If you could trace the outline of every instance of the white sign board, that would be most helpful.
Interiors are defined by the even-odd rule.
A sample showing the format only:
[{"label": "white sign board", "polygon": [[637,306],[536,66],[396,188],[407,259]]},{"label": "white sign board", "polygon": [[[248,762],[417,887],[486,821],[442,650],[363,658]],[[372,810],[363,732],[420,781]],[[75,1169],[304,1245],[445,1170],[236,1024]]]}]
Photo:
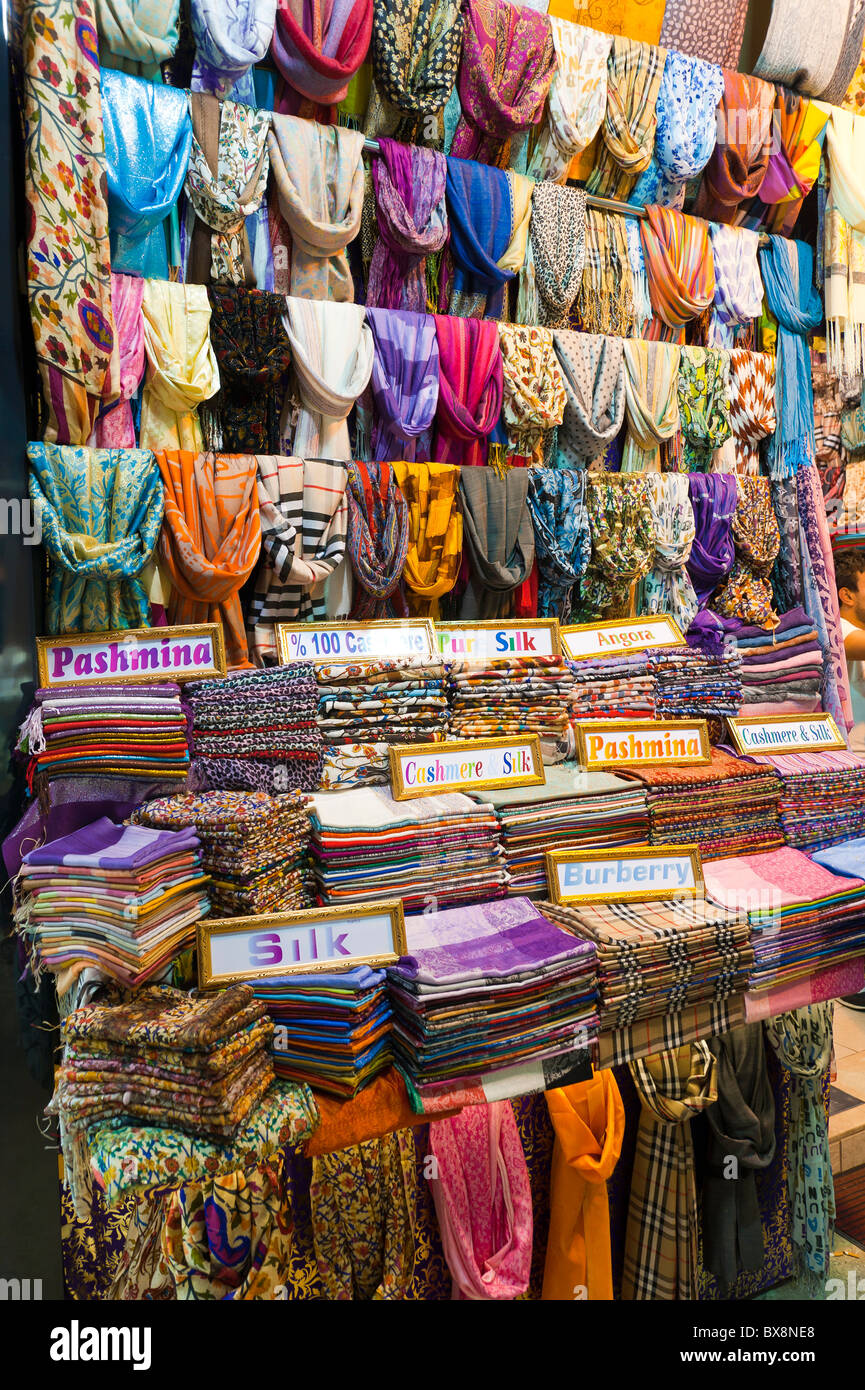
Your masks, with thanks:
[{"label": "white sign board", "polygon": [[406,619],[364,623],[277,624],[278,657],[282,664],[292,661],[327,662],[345,662],[387,660],[413,657],[426,661],[437,659],[438,653],[432,624],[429,619]]},{"label": "white sign board", "polygon": [[591,624],[565,626],[560,630],[564,655],[570,660],[593,659],[633,651],[684,645],[685,638],[675,622],[670,616],[662,615],[630,620],[614,620]]},{"label": "white sign board", "polygon": [[558,621],[553,619],[529,619],[521,622],[516,620],[500,622],[490,621],[436,624],[436,633],[441,654],[445,661],[482,661],[489,662],[523,656],[561,656],[561,645]]}]

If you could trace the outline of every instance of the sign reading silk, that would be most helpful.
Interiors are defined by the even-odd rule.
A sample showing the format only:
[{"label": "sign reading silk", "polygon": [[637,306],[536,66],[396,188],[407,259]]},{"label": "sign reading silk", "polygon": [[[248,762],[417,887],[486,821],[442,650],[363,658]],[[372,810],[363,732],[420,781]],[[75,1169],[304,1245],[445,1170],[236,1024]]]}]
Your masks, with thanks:
[{"label": "sign reading silk", "polygon": [[131,1362],[135,1371],[146,1370],[151,1368],[152,1330],[148,1327],[82,1327],[77,1320],[73,1320],[69,1327],[56,1327],[51,1330],[50,1357],[55,1362],[84,1361],[114,1361]]}]

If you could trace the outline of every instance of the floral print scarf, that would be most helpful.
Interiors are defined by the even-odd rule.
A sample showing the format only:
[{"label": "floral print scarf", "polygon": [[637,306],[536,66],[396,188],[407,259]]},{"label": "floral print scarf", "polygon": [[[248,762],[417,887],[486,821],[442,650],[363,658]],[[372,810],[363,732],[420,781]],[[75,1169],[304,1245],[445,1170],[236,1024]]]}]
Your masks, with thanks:
[{"label": "floral print scarf", "polygon": [[565,623],[570,616],[572,593],[585,571],[591,552],[591,540],[586,502],[586,472],[532,467],[529,473],[528,505],[535,534],[535,550],[539,571],[538,617],[554,617]]},{"label": "floral print scarf", "polygon": [[707,471],[715,453],[731,435],[729,408],[729,353],[718,348],[682,347],[677,387],[681,429],[681,453],[676,449],[675,463],[686,472]]},{"label": "floral print scarf", "polygon": [[567,399],[560,365],[555,351],[552,333],[550,329],[498,324],[504,382],[502,413],[508,436],[508,445],[511,453],[540,462],[542,458],[542,444],[545,433],[561,423]]},{"label": "floral print scarf", "polygon": [[[462,46],[463,20],[461,5],[455,0],[391,0],[385,5],[374,5],[371,50],[373,82],[365,132],[372,137],[387,134],[407,143],[438,144],[441,113],[454,89]],[[435,117],[436,137],[431,141],[427,136],[429,117]]]},{"label": "floral print scarf", "polygon": [[245,219],[259,209],[267,184],[269,169],[268,140],[271,114],[230,100],[220,102],[209,94],[193,92],[190,97],[194,133],[185,190],[196,215],[186,276],[195,283],[255,283]]},{"label": "floral print scarf", "polygon": [[642,476],[589,476],[587,499],[592,545],[592,554],[581,587],[580,621],[591,621],[598,618],[624,616],[628,614],[632,585],[647,573],[653,562],[655,551],[655,534],[648,494],[649,480]]},{"label": "floral print scarf", "polygon": [[780,532],[773,508],[768,479],[764,477],[743,476],[738,478],[738,503],[731,528],[737,557],[723,587],[713,598],[712,605],[717,612],[740,619],[745,623],[768,629],[776,627],[778,617],[773,608],[773,598],[770,577],[781,543]]},{"label": "floral print scarf", "polygon": [[649,478],[648,497],[655,534],[656,548],[652,568],[641,583],[639,612],[650,614],[668,614],[673,617],[682,633],[686,634],[698,610],[698,602],[686,566],[695,536],[695,522],[689,494],[688,478],[681,473],[654,474]]}]

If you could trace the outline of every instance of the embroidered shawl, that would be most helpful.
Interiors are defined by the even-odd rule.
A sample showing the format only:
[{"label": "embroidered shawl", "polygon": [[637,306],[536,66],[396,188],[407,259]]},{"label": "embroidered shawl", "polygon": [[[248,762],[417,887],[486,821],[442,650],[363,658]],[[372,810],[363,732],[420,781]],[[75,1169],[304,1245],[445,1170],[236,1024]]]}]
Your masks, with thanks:
[{"label": "embroidered shawl", "polygon": [[723,92],[722,69],[712,64],[668,50],[657,101],[657,128],[652,158],[630,194],[629,201],[639,205],[654,204],[682,208],[685,195],[685,185],[703,170],[715,146],[717,129],[716,111]]},{"label": "embroidered shawl", "polygon": [[572,592],[586,570],[591,552],[591,539],[586,501],[586,472],[532,467],[529,471],[528,505],[532,520],[539,573],[538,617],[555,617],[566,623],[570,615]]},{"label": "embroidered shawl", "polygon": [[413,146],[405,146],[382,136],[379,157],[373,161],[372,174],[379,236],[370,263],[366,301],[368,305],[389,309],[402,309],[424,314],[427,308],[426,257],[441,250],[446,243],[448,232],[446,197],[447,161],[440,153]]},{"label": "embroidered shawl", "polygon": [[278,0],[272,47],[273,57],[282,79],[277,95],[277,111],[330,123],[335,119],[335,106],[345,99],[350,81],[366,57],[371,38],[373,5],[372,0],[346,0],[340,4],[322,4],[320,0]]},{"label": "embroidered shawl", "polygon": [[136,393],[144,371],[145,357],[142,313],[141,309],[144,283],[140,277],[112,273],[111,281],[112,305],[118,339],[120,400],[97,417],[94,440],[96,446],[134,448],[137,443],[130,399]]},{"label": "embroidered shawl", "polygon": [[633,187],[637,177],[648,165],[654,149],[657,119],[656,108],[661,79],[667,55],[666,50],[616,35],[613,40],[607,71],[607,104],[602,128],[603,143],[586,186],[589,193],[612,198],[625,198]]},{"label": "embroidered shawl", "polygon": [[716,611],[762,628],[771,629],[777,625],[778,617],[773,608],[773,593],[769,578],[780,547],[780,531],[773,509],[768,478],[744,476],[738,478],[738,501],[732,528],[736,551],[736,559],[724,586],[712,601]]},{"label": "embroidered shawl", "polygon": [[622,473],[660,471],[660,443],[674,436],[680,425],[677,385],[680,362],[680,349],[674,345],[630,339],[623,343],[624,381],[628,431],[622,462]]},{"label": "embroidered shawl", "polygon": [[210,286],[209,293],[211,307],[210,340],[219,366],[220,390],[200,410],[207,448],[247,454],[274,453],[280,447],[280,418],[286,375],[291,362],[290,346],[283,322],[285,299],[281,296],[240,286],[224,287]]},{"label": "embroidered shawl", "polygon": [[507,430],[510,452],[537,462],[542,462],[544,433],[561,423],[566,403],[564,382],[550,329],[507,324],[498,324],[502,358],[503,384],[502,416]]},{"label": "embroidered shawl", "polygon": [[759,474],[759,441],[774,432],[776,426],[775,407],[775,358],[767,353],[757,353],[735,348],[730,355],[730,381],[729,400],[730,422],[735,444],[736,471],[740,473]]},{"label": "embroidered shawl", "polygon": [[427,144],[439,143],[425,138],[426,125],[422,117],[439,117],[454,89],[462,46],[463,18],[461,5],[455,0],[392,0],[386,5],[373,5],[371,56],[374,81],[369,106],[369,112],[377,112],[380,102],[386,105],[379,118],[368,119],[366,133],[373,137],[386,132],[413,143],[421,135]]},{"label": "embroidered shawl", "polygon": [[654,527],[656,547],[652,568],[642,581],[639,612],[650,614],[670,614],[683,634],[687,632],[698,610],[698,602],[686,567],[695,535],[695,525],[687,475],[675,473],[655,473],[649,479],[648,497]]},{"label": "embroidered shawl", "polygon": [[724,93],[717,116],[717,142],[704,171],[695,209],[696,215],[723,223],[735,223],[740,203],[759,193],[767,171],[772,144],[772,115],[775,103],[775,88],[757,78],[729,71],[723,71]]},{"label": "embroidered shawl", "polygon": [[148,365],[142,399],[140,434],[140,447],[186,449],[196,454],[203,446],[197,407],[220,389],[218,366],[209,335],[211,312],[207,291],[203,285],[147,280],[144,285],[142,308],[145,347]]},{"label": "embroidered shawl", "polygon": [[436,414],[439,392],[439,353],[435,321],[431,316],[367,308],[366,316],[373,338],[374,348],[370,386],[375,409],[375,423],[371,443],[371,458],[414,460],[418,447],[428,453],[430,431]]},{"label": "embroidered shawl", "polygon": [[93,0],[99,37],[99,61],[102,68],[115,68],[140,75],[151,80],[161,80],[160,66],[173,56],[178,42],[179,0]]},{"label": "embroidered shawl", "polygon": [[393,464],[395,476],[408,505],[409,542],[403,576],[409,613],[418,616],[439,617],[439,599],[453,589],[459,573],[462,552],[463,520],[458,501],[460,469],[450,464],[397,461]]},{"label": "embroidered shawl", "polygon": [[669,341],[684,342],[684,325],[690,320],[703,314],[714,299],[715,279],[707,224],[675,210],[649,206],[639,228],[648,273],[651,301],[655,316],[647,331],[650,338],[665,338]]},{"label": "embroidered shawl", "polygon": [[408,616],[400,585],[408,548],[408,508],[392,467],[387,463],[352,462],[348,464],[347,497],[349,512],[347,550],[356,581],[351,616],[365,621]]},{"label": "embroidered shawl", "polygon": [[602,454],[619,432],[623,423],[626,399],[623,350],[624,340],[620,338],[577,333],[567,329],[554,331],[554,345],[561,366],[567,402],[557,436],[557,466],[561,468],[584,468]]},{"label": "embroidered shawl", "polygon": [[250,69],[265,57],[273,35],[276,21],[276,0],[236,0],[229,6],[222,0],[190,0],[190,19],[196,52],[191,84],[192,90],[203,90],[222,98],[229,97],[256,106]]},{"label": "embroidered shawl", "polygon": [[460,610],[460,618],[495,618],[508,615],[513,593],[528,577],[534,561],[534,534],[527,499],[529,469],[508,469],[503,476],[491,468],[464,468],[459,479],[463,513],[465,557],[468,562],[469,579]]},{"label": "embroidered shawl", "polygon": [[465,466],[486,464],[487,440],[498,422],[503,399],[503,368],[497,327],[494,322],[452,318],[436,315],[435,321],[439,355],[439,391],[436,434],[433,443],[433,454],[437,461]]},{"label": "embroidered shawl", "polygon": [[194,136],[184,190],[195,213],[187,267],[187,279],[199,283],[255,283],[245,219],[259,208],[266,189],[269,170],[268,139],[271,114],[230,100],[220,101],[208,93],[192,92],[190,98]]},{"label": "embroidered shawl", "polygon": [[527,173],[537,181],[552,180],[560,182],[567,176],[572,160],[591,144],[604,117],[607,91],[607,66],[613,36],[552,16],[550,21],[557,64],[549,92],[545,118],[530,156]]},{"label": "embroidered shawl", "polygon": [[362,308],[352,304],[340,304],[287,297],[284,323],[293,355],[293,369],[301,410],[293,433],[292,452],[301,457],[349,460],[351,455],[347,418],[355,402],[368,385],[372,368],[373,339]]}]

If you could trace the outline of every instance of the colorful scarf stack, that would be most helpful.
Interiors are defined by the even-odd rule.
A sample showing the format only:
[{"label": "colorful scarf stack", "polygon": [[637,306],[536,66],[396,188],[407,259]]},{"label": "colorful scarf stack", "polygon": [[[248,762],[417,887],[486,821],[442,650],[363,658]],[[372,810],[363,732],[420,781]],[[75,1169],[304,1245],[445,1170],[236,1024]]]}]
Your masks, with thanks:
[{"label": "colorful scarf stack", "polygon": [[865,151],[865,135],[862,121],[850,113],[835,110],[826,131],[830,172],[828,204],[825,211],[823,264],[829,366],[835,373],[853,376],[865,373],[865,203],[858,174]]},{"label": "colorful scarf stack", "polygon": [[203,444],[197,407],[217,392],[220,386],[219,370],[209,335],[211,311],[206,288],[202,285],[146,280],[144,285],[142,311],[148,368],[142,396],[140,435],[141,447],[179,449],[200,452]]},{"label": "colorful scarf stack", "polygon": [[707,471],[712,463],[715,450],[719,449],[731,435],[728,400],[729,388],[729,356],[723,349],[682,347],[677,387],[681,429],[681,465],[685,472]]},{"label": "colorful scarf stack", "polygon": [[513,7],[504,0],[467,0],[459,78],[460,118],[451,147],[454,156],[507,167],[510,163],[511,136],[539,124],[557,63],[549,18],[525,7]]},{"label": "colorful scarf stack", "polygon": [[759,192],[742,210],[740,219],[753,228],[765,227],[776,235],[791,236],[804,200],[818,177],[823,139],[829,116],[828,110],[781,85],[776,85],[772,130],[772,147],[766,173]]},{"label": "colorful scarf stack", "polygon": [[365,620],[408,616],[400,585],[408,547],[408,507],[389,463],[350,462],[348,466],[347,497],[349,513],[347,551],[356,580],[352,617]]},{"label": "colorful scarf stack", "polygon": [[502,360],[503,382],[502,417],[507,431],[509,452],[536,463],[542,462],[544,434],[561,423],[566,403],[565,387],[559,362],[555,352],[552,331],[546,328],[498,324]]},{"label": "colorful scarf stack", "polygon": [[[687,476],[695,526],[695,536],[687,563],[687,567],[700,609],[705,608],[715,590],[730,571],[735,557],[732,526],[738,503],[737,479],[733,476],[719,473],[692,473]],[[698,615],[695,621],[702,635],[717,634],[720,626],[719,620],[708,614]]]},{"label": "colorful scarf stack", "polygon": [[113,68],[136,74],[153,81],[161,80],[161,65],[173,56],[178,42],[179,0],[95,0],[96,21],[99,35],[99,62],[103,68]]},{"label": "colorful scarf stack", "polygon": [[738,479],[738,502],[732,526],[736,552],[735,562],[723,588],[713,599],[713,607],[718,612],[762,628],[774,628],[779,620],[773,608],[772,588],[769,578],[780,547],[780,532],[773,509],[768,478],[743,476]]},{"label": "colorful scarf stack", "polygon": [[586,245],[583,275],[576,305],[580,324],[585,332],[621,337],[630,336],[634,321],[636,293],[625,225],[628,219],[588,207],[586,211]]},{"label": "colorful scarf stack", "polygon": [[772,115],[775,103],[775,88],[757,78],[730,71],[723,71],[724,92],[717,118],[717,142],[704,171],[695,208],[696,215],[723,223],[736,223],[740,203],[759,194],[768,166],[772,140]]},{"label": "colorful scarf stack", "polygon": [[447,738],[448,710],[444,668],[440,661],[429,661],[420,656],[389,659],[317,664],[315,670],[319,693],[318,726],[324,741],[324,761],[321,778],[321,790],[332,791],[361,786],[384,785],[390,781],[390,746],[402,743],[435,743]]},{"label": "colorful scarf stack", "polygon": [[747,326],[760,317],[764,293],[758,258],[759,237],[754,231],[717,224],[711,226],[712,253],[715,276],[714,306],[708,337],[708,345],[712,347],[732,348],[735,344],[738,329]]},{"label": "colorful scarf stack", "polygon": [[649,165],[654,150],[657,120],[656,109],[661,80],[667,56],[667,50],[617,35],[613,40],[607,71],[607,106],[602,127],[603,145],[586,186],[589,193],[614,198],[627,198],[639,174]]},{"label": "colorful scarf stack", "polygon": [[365,314],[374,343],[370,389],[374,410],[374,423],[369,441],[369,457],[378,460],[413,460],[429,455],[431,428],[436,415],[439,393],[439,353],[435,322],[431,316],[395,310],[368,309]]},{"label": "colorful scarf stack", "polygon": [[685,339],[685,323],[700,317],[713,302],[715,291],[715,277],[707,224],[674,210],[650,206],[639,226],[649,281],[650,296],[655,317],[649,327],[648,337],[682,343]]},{"label": "colorful scarf stack", "polygon": [[460,617],[492,619],[507,615],[511,608],[513,592],[529,577],[534,560],[534,536],[530,511],[527,505],[528,469],[509,469],[502,478],[493,468],[463,468],[460,479],[460,491],[463,512],[465,557],[469,565],[469,581],[462,600]]},{"label": "colorful scarf stack", "polygon": [[768,246],[759,253],[768,306],[778,323],[775,393],[777,427],[768,445],[766,457],[770,476],[774,478],[791,477],[814,460],[814,417],[808,341],[808,334],[820,326],[823,314],[821,298],[813,283],[813,252],[808,244],[773,235]]},{"label": "colorful scarf stack", "polygon": [[190,18],[196,53],[191,82],[192,91],[203,90],[221,98],[230,97],[256,106],[251,68],[265,57],[273,35],[276,19],[276,0],[240,0],[229,7],[217,0],[191,0]]},{"label": "colorful scarf stack", "polygon": [[623,342],[621,338],[577,333],[571,330],[555,330],[554,343],[561,367],[567,399],[562,422],[558,430],[556,464],[560,468],[584,468],[602,454],[619,432],[624,418],[626,395],[624,369]]},{"label": "colorful scarf stack", "polygon": [[640,613],[672,615],[683,635],[687,632],[698,610],[698,603],[690,576],[686,568],[695,536],[695,523],[690,498],[688,478],[681,473],[652,474],[649,480],[648,498],[655,535],[656,548],[652,568],[642,581],[639,608]]},{"label": "colorful scarf stack", "polygon": [[372,137],[386,133],[410,143],[422,138],[430,145],[440,142],[427,140],[427,122],[433,117],[439,126],[442,111],[454,89],[462,46],[463,18],[461,7],[455,0],[394,0],[386,6],[374,5],[371,50],[373,85],[368,110],[366,133]]},{"label": "colorful scarf stack", "polygon": [[201,411],[207,448],[247,454],[276,453],[280,450],[280,415],[284,390],[284,379],[291,362],[291,351],[283,323],[286,300],[281,296],[242,287],[211,287],[208,292],[211,306],[210,339],[219,366],[220,390]]},{"label": "colorful scarf stack", "polygon": [[500,317],[502,307],[504,286],[519,267],[507,268],[502,265],[515,227],[514,204],[511,180],[505,172],[473,161],[459,160],[449,156],[447,160],[446,190],[449,227],[449,250],[453,263],[453,283],[450,296],[450,313],[458,311],[460,296],[471,297],[469,305],[473,317]]},{"label": "colorful scarf stack", "polygon": [[735,448],[736,471],[743,474],[758,474],[760,465],[759,446],[760,440],[773,433],[776,427],[775,406],[775,358],[766,353],[755,353],[742,349],[734,349],[730,354],[729,393],[730,422]]},{"label": "colorful scarf stack", "polygon": [[136,434],[130,399],[136,394],[144,372],[145,360],[142,308],[143,282],[140,277],[112,273],[111,282],[112,305],[118,339],[120,399],[101,413],[96,421],[94,439],[95,444],[100,447],[135,448]]},{"label": "colorful scarf stack", "polygon": [[436,435],[433,442],[433,456],[440,462],[464,466],[486,464],[488,438],[497,424],[501,410],[503,393],[503,372],[498,330],[494,322],[438,316],[435,320],[440,369]]},{"label": "colorful scarf stack", "polygon": [[622,473],[656,471],[660,470],[660,444],[674,436],[679,429],[680,415],[677,391],[681,351],[678,347],[664,343],[651,343],[636,339],[627,339],[623,344],[625,393],[628,432],[622,460]]},{"label": "colorful scarf stack", "polygon": [[607,65],[613,37],[563,19],[551,17],[550,22],[557,64],[548,95],[546,117],[529,160],[528,174],[540,184],[545,180],[564,181],[573,159],[591,144],[603,120],[607,93]]},{"label": "colorful scarf stack", "polygon": [[668,51],[657,98],[657,128],[652,159],[640,176],[628,199],[636,205],[654,204],[682,208],[686,184],[701,173],[716,145],[716,109],[723,93],[723,77],[720,67],[679,52]]},{"label": "colorful scarf stack", "polygon": [[194,283],[252,284],[255,280],[245,218],[258,211],[266,190],[269,170],[268,142],[271,114],[231,100],[221,101],[209,94],[193,92],[189,97],[194,135],[184,190],[196,217],[192,227],[186,270],[187,279]]},{"label": "colorful scarf stack", "polygon": [[649,500],[649,480],[643,476],[589,477],[587,501],[592,541],[592,554],[581,588],[581,610],[578,621],[591,621],[597,618],[616,617],[627,614],[632,586],[646,574],[654,563],[655,537]]},{"label": "colorful scarf stack", "polygon": [[366,299],[368,306],[425,313],[428,303],[426,257],[440,251],[448,238],[446,199],[447,162],[442,154],[414,146],[407,146],[383,137],[379,140],[380,151],[372,166],[372,179],[375,193],[378,236],[370,265]]},{"label": "colorful scarf stack", "polygon": [[451,591],[458,577],[462,553],[463,519],[458,502],[460,469],[450,464],[397,461],[393,465],[396,479],[408,505],[408,546],[403,576],[408,610],[414,616],[439,617],[439,599]]},{"label": "colorful scarf stack", "polygon": [[546,181],[535,186],[532,202],[530,244],[531,271],[536,294],[537,310],[529,319],[553,328],[566,328],[570,309],[580,290],[585,258],[586,194],[580,189],[564,188]]},{"label": "colorful scarf stack", "polygon": [[291,347],[300,411],[294,431],[291,452],[300,457],[348,460],[351,456],[347,418],[355,402],[368,385],[372,368],[373,338],[363,309],[356,305],[289,297],[286,301],[287,311],[284,323]]},{"label": "colorful scarf stack", "polygon": [[335,118],[335,108],[346,96],[350,81],[367,56],[372,29],[373,0],[351,0],[339,6],[322,5],[319,0],[304,5],[297,0],[278,0],[272,47],[273,57],[282,79],[277,96],[277,110],[330,124]]},{"label": "colorful scarf stack", "polygon": [[528,506],[532,521],[539,572],[538,617],[555,617],[566,623],[570,615],[572,591],[585,572],[591,554],[591,540],[586,502],[586,473],[534,467],[529,473]]},{"label": "colorful scarf stack", "polygon": [[194,755],[189,786],[199,790],[265,791],[275,795],[292,790],[311,791],[319,785],[323,755],[322,739],[316,724],[317,689],[313,666],[308,663],[289,663],[269,670],[245,671],[224,678],[188,683],[184,690],[192,715]]}]

